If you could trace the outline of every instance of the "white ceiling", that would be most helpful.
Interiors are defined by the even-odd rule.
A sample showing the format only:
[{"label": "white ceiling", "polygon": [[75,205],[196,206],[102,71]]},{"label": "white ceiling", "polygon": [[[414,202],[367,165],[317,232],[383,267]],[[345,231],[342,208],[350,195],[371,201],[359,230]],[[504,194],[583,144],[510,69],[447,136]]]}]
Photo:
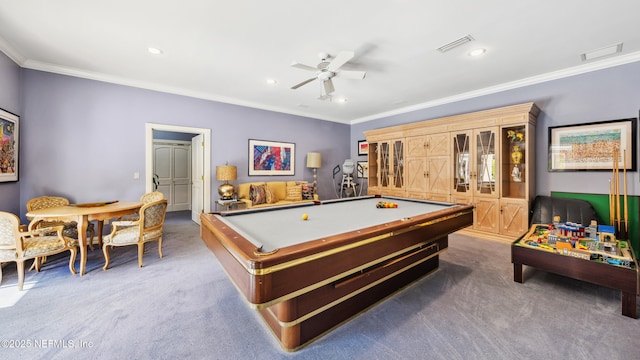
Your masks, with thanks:
[{"label": "white ceiling", "polygon": [[[76,0],[0,0],[0,49],[22,67],[87,78],[345,123],[355,123],[539,82],[640,60],[640,0],[444,0],[353,0],[349,1],[253,0],[220,1],[208,0],[120,0],[98,1]],[[311,77],[313,73],[289,66],[294,61],[316,66],[319,52],[337,53],[346,50],[355,51],[355,56],[342,70],[366,70],[364,80],[334,79],[335,91],[332,101],[320,101],[321,85],[317,80],[295,90],[290,87]],[[582,62],[580,54],[623,42],[622,53]],[[473,41],[444,53],[439,52],[437,48],[469,34]],[[483,56],[474,58],[466,54],[479,46],[487,50]],[[147,47],[161,48],[164,54],[151,56]],[[270,78],[278,81],[275,86],[265,83]],[[346,97],[345,104],[337,100]]]}]

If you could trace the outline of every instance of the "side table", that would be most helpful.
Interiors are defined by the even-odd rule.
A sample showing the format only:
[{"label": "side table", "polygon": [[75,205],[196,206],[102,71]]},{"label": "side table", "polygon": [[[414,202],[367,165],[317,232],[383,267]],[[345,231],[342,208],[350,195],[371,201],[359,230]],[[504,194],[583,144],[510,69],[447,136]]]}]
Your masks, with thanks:
[{"label": "side table", "polygon": [[222,211],[237,210],[242,209],[246,207],[246,205],[244,202],[237,200],[224,200],[220,199],[215,202],[215,210],[217,211],[219,206],[220,208],[221,206]]}]

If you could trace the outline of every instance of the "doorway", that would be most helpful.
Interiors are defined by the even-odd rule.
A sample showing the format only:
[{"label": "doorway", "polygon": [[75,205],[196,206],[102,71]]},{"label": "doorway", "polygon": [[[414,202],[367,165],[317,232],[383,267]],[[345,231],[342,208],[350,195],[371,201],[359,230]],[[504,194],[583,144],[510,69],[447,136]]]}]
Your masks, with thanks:
[{"label": "doorway", "polygon": [[191,206],[192,220],[199,224],[200,222],[199,217],[202,212],[211,212],[211,196],[210,192],[211,184],[211,180],[210,176],[211,172],[210,149],[211,130],[209,129],[187,127],[181,126],[146,123],[145,126],[146,137],[145,142],[145,192],[154,191],[153,169],[154,167],[154,145],[153,130],[173,132],[188,133],[194,134],[193,143],[200,146],[192,146],[192,161],[195,165],[191,167],[198,171],[200,175],[192,176],[191,183],[191,195],[192,199]]}]

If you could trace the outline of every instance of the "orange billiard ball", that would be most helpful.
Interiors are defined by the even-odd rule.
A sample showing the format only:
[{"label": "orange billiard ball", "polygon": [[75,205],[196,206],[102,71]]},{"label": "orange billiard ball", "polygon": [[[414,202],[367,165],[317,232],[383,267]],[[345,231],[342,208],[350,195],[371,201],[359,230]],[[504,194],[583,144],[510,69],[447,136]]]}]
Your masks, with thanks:
[{"label": "orange billiard ball", "polygon": [[303,215],[302,213],[302,220],[308,220],[308,214],[304,213]]}]

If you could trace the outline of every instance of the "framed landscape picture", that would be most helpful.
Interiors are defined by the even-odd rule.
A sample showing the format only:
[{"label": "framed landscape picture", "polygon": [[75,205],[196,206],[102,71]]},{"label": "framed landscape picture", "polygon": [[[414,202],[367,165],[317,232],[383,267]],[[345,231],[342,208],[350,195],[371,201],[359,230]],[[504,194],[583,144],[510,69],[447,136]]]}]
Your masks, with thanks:
[{"label": "framed landscape picture", "polygon": [[616,120],[566,126],[551,127],[548,129],[549,135],[549,148],[548,171],[559,171],[610,171],[615,168],[636,171],[636,146],[637,118]]},{"label": "framed landscape picture", "polygon": [[269,141],[249,139],[249,176],[274,175],[295,175],[295,143]]},{"label": "framed landscape picture", "polygon": [[9,182],[18,180],[19,158],[19,117],[16,115],[1,109],[0,110],[0,182]]}]

